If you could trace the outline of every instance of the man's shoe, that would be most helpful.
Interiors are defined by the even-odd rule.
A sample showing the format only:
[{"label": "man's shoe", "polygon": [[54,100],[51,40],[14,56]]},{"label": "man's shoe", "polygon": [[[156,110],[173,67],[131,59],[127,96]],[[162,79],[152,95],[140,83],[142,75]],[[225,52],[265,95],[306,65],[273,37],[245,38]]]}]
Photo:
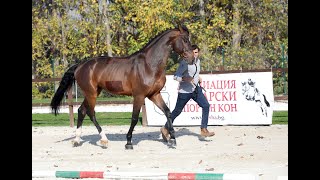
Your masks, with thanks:
[{"label": "man's shoe", "polygon": [[161,130],[162,137],[165,142],[168,142],[170,138],[170,135],[168,129],[164,127],[161,127],[160,132]]},{"label": "man's shoe", "polygon": [[210,132],[206,129],[208,128],[201,128],[201,134],[200,132],[201,136],[206,137],[210,137],[215,135],[215,133],[214,132]]}]

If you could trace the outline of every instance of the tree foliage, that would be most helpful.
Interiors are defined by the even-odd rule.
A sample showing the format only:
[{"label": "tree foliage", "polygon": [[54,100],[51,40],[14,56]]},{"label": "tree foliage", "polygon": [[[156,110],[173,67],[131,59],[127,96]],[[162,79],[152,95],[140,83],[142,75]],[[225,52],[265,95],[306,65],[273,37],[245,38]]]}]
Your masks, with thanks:
[{"label": "tree foliage", "polygon": [[[203,70],[216,71],[223,65],[226,70],[245,69],[255,69],[275,67],[280,66],[283,51],[287,52],[288,42],[288,0],[248,0],[244,1],[236,0],[156,0],[150,1],[140,0],[32,0],[32,68],[33,76],[39,78],[60,77],[71,64],[93,57],[102,55],[117,56],[124,56],[132,54],[142,48],[148,41],[159,33],[167,29],[172,28],[182,23],[189,27],[191,42],[200,46],[204,64]],[[174,71],[177,67],[178,56],[173,53],[168,62],[167,71]]]}]

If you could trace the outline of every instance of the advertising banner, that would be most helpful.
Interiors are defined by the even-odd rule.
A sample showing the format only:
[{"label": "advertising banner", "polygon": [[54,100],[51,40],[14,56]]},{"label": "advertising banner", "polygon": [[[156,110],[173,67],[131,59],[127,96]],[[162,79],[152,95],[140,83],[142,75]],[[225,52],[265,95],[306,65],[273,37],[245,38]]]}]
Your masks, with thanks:
[{"label": "advertising banner", "polygon": [[[202,81],[203,92],[207,99],[210,105],[208,125],[267,125],[272,124],[272,119],[274,99],[272,76],[272,72],[244,72],[240,73],[216,74],[200,74]],[[190,99],[179,116],[175,119],[173,124],[182,126],[193,125],[201,125],[202,109],[194,100]],[[172,113],[177,99],[179,82],[174,80],[172,75],[166,75],[166,83],[161,92],[162,97]],[[164,114],[153,102],[146,98],[145,101],[148,125],[153,126],[163,126],[167,120]]]}]

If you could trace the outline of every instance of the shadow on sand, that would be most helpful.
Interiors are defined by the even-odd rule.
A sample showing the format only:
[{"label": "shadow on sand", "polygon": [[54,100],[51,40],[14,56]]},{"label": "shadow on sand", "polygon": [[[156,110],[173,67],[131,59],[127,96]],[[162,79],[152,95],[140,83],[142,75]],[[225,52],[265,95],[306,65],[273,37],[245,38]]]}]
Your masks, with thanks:
[{"label": "shadow on sand", "polygon": [[[133,131],[132,138],[132,143],[133,145],[137,145],[140,141],[149,140],[161,142],[166,145],[168,145],[167,141],[166,143],[161,137],[160,128],[159,126],[159,130],[160,131],[135,133],[135,131]],[[190,131],[189,129],[180,127],[175,127],[175,132],[176,138],[183,136],[193,136],[197,137],[200,141],[206,141],[204,142],[212,141],[206,139],[202,137],[198,134]],[[95,134],[93,135],[85,135],[81,136],[82,140],[78,146],[81,146],[82,144],[87,142],[91,144],[97,146],[101,146],[96,143],[100,140],[100,136],[99,134]],[[126,137],[126,133],[110,133],[106,135],[109,141],[121,141],[125,142],[127,141]],[[75,137],[75,136],[68,138],[56,142],[56,143],[65,141],[69,141],[73,140]]]}]

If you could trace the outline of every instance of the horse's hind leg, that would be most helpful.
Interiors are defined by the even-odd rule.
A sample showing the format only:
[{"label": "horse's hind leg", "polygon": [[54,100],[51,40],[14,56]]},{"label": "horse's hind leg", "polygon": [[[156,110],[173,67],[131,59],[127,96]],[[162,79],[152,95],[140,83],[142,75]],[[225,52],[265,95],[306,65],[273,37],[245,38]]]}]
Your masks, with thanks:
[{"label": "horse's hind leg", "polygon": [[154,95],[150,98],[149,99],[161,110],[162,110],[167,118],[168,127],[170,135],[170,138],[168,142],[168,145],[172,146],[176,146],[175,132],[173,126],[172,122],[170,109],[168,108],[163,99],[160,93]]},{"label": "horse's hind leg", "polygon": [[100,142],[101,146],[106,147],[107,147],[108,141],[108,140],[104,132],[99,124],[96,119],[95,112],[94,110],[90,108],[89,112],[88,113],[89,116],[92,122],[93,122],[97,129],[99,134],[101,137]]},{"label": "horse's hind leg", "polygon": [[262,114],[263,116],[267,116],[267,110],[265,105],[260,101],[256,101],[258,104],[259,102],[260,109],[261,107]]},{"label": "horse's hind leg", "polygon": [[[91,118],[89,119],[93,122],[97,129],[99,134],[101,137],[100,142],[103,147],[107,147],[108,141],[108,140],[100,125],[99,124],[96,119],[94,108],[95,108],[96,100],[97,95],[93,96],[86,96],[87,102],[88,102],[88,106],[87,115]],[[102,90],[99,90],[98,93],[99,95],[99,92]]]},{"label": "horse's hind leg", "polygon": [[265,104],[264,105],[262,101],[261,103],[261,108],[263,112],[263,116],[264,114],[267,118],[267,108]]},{"label": "horse's hind leg", "polygon": [[132,133],[138,121],[140,111],[142,106],[144,102],[144,97],[134,97],[133,108],[131,123],[130,128],[126,136],[127,140],[127,144],[125,145],[125,149],[133,149],[132,142]]},{"label": "horse's hind leg", "polygon": [[74,146],[79,146],[80,144],[82,129],[82,126],[83,120],[86,114],[87,108],[86,102],[87,104],[86,100],[86,98],[78,109],[78,118],[77,123],[76,136],[74,140],[72,140],[73,147]]}]

